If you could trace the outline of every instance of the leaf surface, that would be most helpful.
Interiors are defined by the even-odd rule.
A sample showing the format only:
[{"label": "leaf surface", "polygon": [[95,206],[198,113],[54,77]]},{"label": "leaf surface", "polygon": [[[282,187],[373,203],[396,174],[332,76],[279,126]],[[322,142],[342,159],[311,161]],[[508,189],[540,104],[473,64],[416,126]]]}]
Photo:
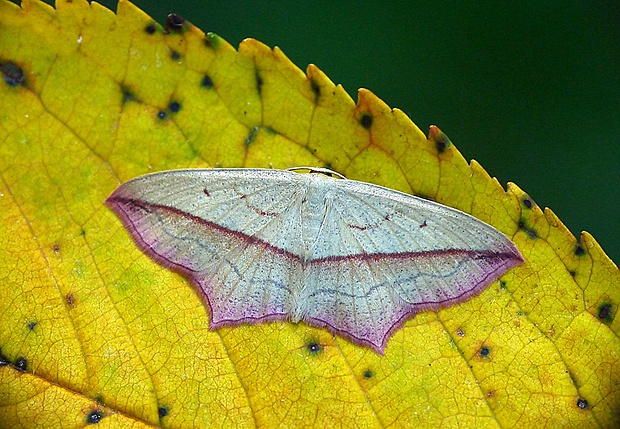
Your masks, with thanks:
[{"label": "leaf surface", "polygon": [[[22,7],[0,0],[0,179],[0,273],[4,289],[0,297],[0,427],[80,427],[94,422],[111,427],[260,427],[313,425],[459,427],[616,427],[620,422],[620,323],[616,315],[620,298],[619,270],[587,232],[577,241],[549,208],[542,210],[513,183],[505,190],[474,161],[468,164],[444,133],[432,126],[427,138],[402,111],[391,109],[368,90],[359,90],[357,104],[313,65],[303,73],[280,52],[248,38],[236,50],[217,35],[205,34],[184,20],[170,19],[164,28],[126,1],[121,1],[116,15],[95,3],[58,1],[55,10],[37,1],[23,1]],[[103,200],[122,182],[146,172],[188,167],[289,167],[302,165],[325,166],[353,178],[424,196],[472,214],[510,236],[527,261],[470,301],[440,311],[420,313],[391,337],[384,356],[303,324],[273,323],[209,330],[207,312],[197,293],[185,279],[156,265],[137,248]]]}]

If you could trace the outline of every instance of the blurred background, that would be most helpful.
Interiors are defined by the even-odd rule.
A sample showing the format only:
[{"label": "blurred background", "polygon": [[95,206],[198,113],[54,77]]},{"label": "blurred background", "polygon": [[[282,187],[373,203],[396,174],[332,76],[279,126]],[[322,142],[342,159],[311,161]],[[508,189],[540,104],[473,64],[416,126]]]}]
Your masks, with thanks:
[{"label": "blurred background", "polygon": [[[215,32],[236,47],[245,38],[255,38],[272,47],[279,46],[292,61],[304,71],[308,63],[314,63],[336,83],[341,83],[355,101],[358,87],[368,88],[389,105],[404,110],[426,135],[429,125],[438,125],[451,139],[466,159],[475,159],[504,185],[509,181],[516,183],[542,207],[550,207],[575,235],[586,229],[617,264],[620,260],[620,6],[618,0],[505,2],[485,1],[356,1],[268,2],[246,1],[133,0],[135,4],[160,23],[164,24],[168,13],[179,14],[206,32]],[[116,0],[100,2],[116,11]]]}]

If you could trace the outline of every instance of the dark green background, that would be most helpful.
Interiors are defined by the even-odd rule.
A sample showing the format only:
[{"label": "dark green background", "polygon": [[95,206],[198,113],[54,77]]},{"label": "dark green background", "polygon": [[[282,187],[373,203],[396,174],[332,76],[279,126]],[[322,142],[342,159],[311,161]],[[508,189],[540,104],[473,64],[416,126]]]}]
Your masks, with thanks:
[{"label": "dark green background", "polygon": [[[429,125],[436,124],[448,135],[467,159],[475,159],[504,185],[509,181],[517,183],[542,207],[550,207],[575,235],[584,230],[591,232],[615,263],[620,260],[620,203],[620,4],[617,0],[597,1],[536,1],[521,5],[492,1],[463,2],[459,1],[403,1],[390,3],[374,1],[342,1],[286,2],[224,1],[216,2],[135,0],[135,4],[162,24],[171,11],[183,16],[206,32],[215,32],[236,47],[245,37],[253,37],[270,46],[279,46],[293,62],[303,69],[310,63],[316,64],[336,83],[341,83],[355,100],[357,87],[368,88],[392,107],[401,108],[426,134]],[[115,10],[116,1],[104,1],[106,5]]]}]

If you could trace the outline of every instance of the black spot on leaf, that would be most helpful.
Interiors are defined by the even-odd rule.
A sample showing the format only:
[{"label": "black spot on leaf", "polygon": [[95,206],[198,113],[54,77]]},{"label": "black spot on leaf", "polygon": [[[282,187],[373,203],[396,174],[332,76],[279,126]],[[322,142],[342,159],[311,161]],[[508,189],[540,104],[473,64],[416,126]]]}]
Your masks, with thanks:
[{"label": "black spot on leaf", "polygon": [[89,424],[96,424],[100,422],[104,416],[103,411],[101,410],[93,410],[88,413],[86,417],[86,422]]},{"label": "black spot on leaf", "polygon": [[313,354],[317,354],[322,350],[321,345],[314,341],[313,341],[306,344],[306,347],[309,352]]},{"label": "black spot on leaf", "polygon": [[588,408],[588,401],[582,398],[578,398],[577,401],[577,406],[578,408],[583,410]]},{"label": "black spot on leaf", "polygon": [[147,34],[151,35],[155,33],[157,28],[155,24],[153,23],[151,23],[147,25],[144,30]]},{"label": "black spot on leaf", "polygon": [[30,322],[29,322],[27,326],[30,331],[33,331],[38,324],[38,322],[34,321]]},{"label": "black spot on leaf", "polygon": [[465,335],[465,334],[462,328],[458,328],[456,332],[459,337],[464,337]]},{"label": "black spot on leaf", "polygon": [[16,361],[15,362],[15,368],[20,371],[26,371],[28,364],[28,362],[26,358],[24,357],[18,357]]},{"label": "black spot on leaf", "polygon": [[534,204],[530,197],[528,196],[524,196],[522,200],[523,204],[527,209],[531,209],[534,205]]},{"label": "black spot on leaf", "polygon": [[169,14],[166,21],[165,28],[167,33],[181,33],[185,30],[186,19],[179,15],[175,14]]},{"label": "black spot on leaf", "polygon": [[2,353],[1,348],[0,350],[0,367],[6,366],[10,364],[10,362],[6,356]]},{"label": "black spot on leaf", "polygon": [[360,118],[359,122],[361,126],[367,130],[369,130],[372,126],[373,119],[372,115],[368,114],[363,114]]},{"label": "black spot on leaf", "polygon": [[518,225],[519,229],[527,233],[528,237],[532,239],[534,239],[538,238],[538,234],[537,233],[532,227],[528,226],[524,220],[521,220]]},{"label": "black spot on leaf", "polygon": [[205,75],[202,80],[201,82],[201,86],[207,88],[213,88],[214,85],[212,79],[207,75]]},{"label": "black spot on leaf", "polygon": [[451,142],[447,135],[442,132],[439,132],[435,137],[435,146],[438,153],[443,153],[451,146]]},{"label": "black spot on leaf", "polygon": [[255,141],[258,134],[259,128],[257,125],[256,127],[252,128],[245,141],[246,148],[247,147],[248,147]]},{"label": "black spot on leaf", "polygon": [[175,113],[179,112],[181,108],[181,104],[177,101],[171,101],[168,106],[168,110],[173,113]]},{"label": "black spot on leaf", "polygon": [[122,97],[122,103],[128,103],[126,102],[136,101],[136,96],[130,88],[124,85],[122,87],[121,85]]},{"label": "black spot on leaf", "polygon": [[374,374],[373,373],[370,369],[368,369],[364,371],[363,376],[364,378],[368,379],[372,378]]},{"label": "black spot on leaf", "polygon": [[19,86],[23,84],[25,79],[25,75],[23,69],[14,63],[12,62],[8,62],[4,63],[0,63],[0,71],[2,72],[3,78],[6,84],[12,87]]},{"label": "black spot on leaf", "polygon": [[174,50],[171,50],[170,54],[170,58],[174,61],[177,61],[181,59],[181,55],[178,51]]},{"label": "black spot on leaf", "polygon": [[158,409],[158,414],[160,418],[166,417],[169,413],[169,411],[168,407],[164,406],[160,406]]},{"label": "black spot on leaf", "polygon": [[54,244],[52,249],[55,254],[58,254],[60,251],[60,245],[58,244]]},{"label": "black spot on leaf", "polygon": [[157,115],[157,116],[160,120],[164,120],[167,116],[166,112],[162,110],[160,110]]},{"label": "black spot on leaf", "polygon": [[603,302],[598,306],[597,316],[600,320],[607,324],[611,323],[614,319],[614,311],[612,303],[608,302]]},{"label": "black spot on leaf", "polygon": [[577,256],[582,256],[586,254],[586,251],[584,247],[579,243],[575,246],[574,253]]},{"label": "black spot on leaf", "polygon": [[260,96],[262,89],[263,83],[263,79],[259,72],[257,71],[255,75],[255,78],[257,90]]},{"label": "black spot on leaf", "polygon": [[490,347],[486,346],[482,346],[484,347],[481,347],[479,352],[479,356],[483,358],[487,358],[490,354],[491,350]]},{"label": "black spot on leaf", "polygon": [[315,103],[317,103],[321,95],[321,89],[319,85],[315,80],[311,80],[310,83],[311,89],[314,94],[315,98]]}]

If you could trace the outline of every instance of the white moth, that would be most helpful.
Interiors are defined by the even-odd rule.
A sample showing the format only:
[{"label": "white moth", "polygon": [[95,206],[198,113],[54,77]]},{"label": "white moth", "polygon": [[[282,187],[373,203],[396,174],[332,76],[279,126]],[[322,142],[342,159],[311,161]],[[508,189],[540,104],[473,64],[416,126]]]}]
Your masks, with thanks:
[{"label": "white moth", "polygon": [[156,262],[189,278],[201,294],[209,309],[211,328],[244,323],[285,320],[322,327],[383,354],[388,339],[397,328],[416,313],[459,303],[478,293],[507,271],[523,262],[520,253],[506,236],[491,226],[465,213],[443,205],[368,183],[331,177],[326,169],[311,169],[315,175],[270,169],[187,169],[161,172],[138,177],[122,185],[105,202],[118,215],[138,246]]}]

